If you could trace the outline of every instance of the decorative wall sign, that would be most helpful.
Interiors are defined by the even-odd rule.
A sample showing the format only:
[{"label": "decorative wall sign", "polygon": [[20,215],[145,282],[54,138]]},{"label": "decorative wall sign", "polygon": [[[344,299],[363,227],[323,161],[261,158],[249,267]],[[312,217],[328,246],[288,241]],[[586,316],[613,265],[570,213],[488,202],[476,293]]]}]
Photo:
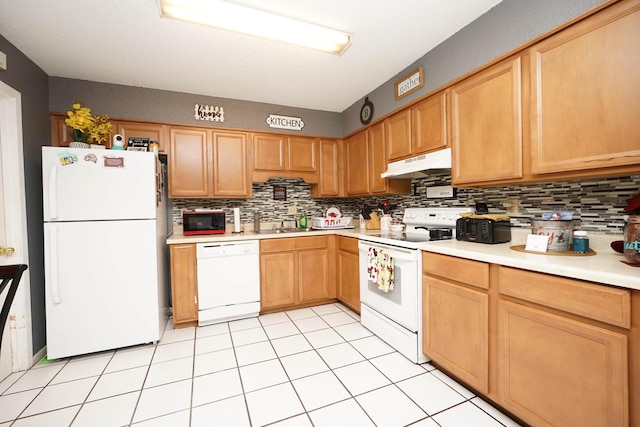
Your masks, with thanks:
[{"label": "decorative wall sign", "polygon": [[360,120],[363,125],[370,123],[373,117],[374,107],[372,102],[366,97],[363,105],[360,112]]},{"label": "decorative wall sign", "polygon": [[195,112],[195,120],[202,120],[220,122],[224,122],[224,111],[223,107],[204,105],[195,104],[194,110]]},{"label": "decorative wall sign", "polygon": [[286,201],[287,199],[287,194],[286,187],[284,186],[280,186],[274,185],[273,188],[273,199],[276,200],[282,200]]},{"label": "decorative wall sign", "polygon": [[274,128],[284,129],[291,130],[296,130],[301,131],[305,124],[302,119],[297,117],[293,117],[271,114],[266,118],[266,122],[269,127]]},{"label": "decorative wall sign", "polygon": [[394,94],[396,100],[401,98],[417,90],[424,85],[424,76],[423,67],[420,67],[404,77],[399,81],[395,83]]}]

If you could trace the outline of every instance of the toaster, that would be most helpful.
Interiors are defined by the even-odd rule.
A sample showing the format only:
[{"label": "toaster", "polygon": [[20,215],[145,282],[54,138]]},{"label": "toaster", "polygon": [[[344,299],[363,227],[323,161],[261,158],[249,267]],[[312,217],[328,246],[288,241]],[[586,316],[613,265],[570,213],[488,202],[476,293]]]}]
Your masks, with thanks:
[{"label": "toaster", "polygon": [[483,218],[463,217],[456,220],[456,240],[475,242],[490,244],[505,243],[511,241],[511,225],[509,220],[496,220],[488,218]]}]

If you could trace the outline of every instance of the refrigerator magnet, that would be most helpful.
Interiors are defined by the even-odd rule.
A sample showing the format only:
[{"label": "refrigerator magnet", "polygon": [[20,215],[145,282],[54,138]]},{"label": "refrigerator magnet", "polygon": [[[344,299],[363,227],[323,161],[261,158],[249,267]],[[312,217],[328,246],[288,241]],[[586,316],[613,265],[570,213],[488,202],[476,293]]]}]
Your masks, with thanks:
[{"label": "refrigerator magnet", "polygon": [[84,160],[88,162],[93,162],[94,164],[97,163],[97,157],[95,154],[91,153],[84,156]]},{"label": "refrigerator magnet", "polygon": [[124,168],[124,157],[114,156],[103,156],[104,163],[104,167],[107,168]]},{"label": "refrigerator magnet", "polygon": [[67,166],[76,163],[78,160],[77,155],[67,151],[62,152],[57,155],[62,166]]}]

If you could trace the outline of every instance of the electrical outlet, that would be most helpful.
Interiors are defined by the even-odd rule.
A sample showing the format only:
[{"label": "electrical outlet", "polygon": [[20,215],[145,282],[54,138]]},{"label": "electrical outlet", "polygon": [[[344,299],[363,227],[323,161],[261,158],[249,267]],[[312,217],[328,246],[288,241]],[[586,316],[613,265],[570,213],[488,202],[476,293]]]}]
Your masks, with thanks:
[{"label": "electrical outlet", "polygon": [[504,205],[506,207],[506,211],[507,215],[518,215],[519,211],[519,200],[517,199],[509,199],[505,200]]},{"label": "electrical outlet", "polygon": [[298,213],[297,206],[289,206],[288,209],[288,214],[293,215],[297,214]]}]

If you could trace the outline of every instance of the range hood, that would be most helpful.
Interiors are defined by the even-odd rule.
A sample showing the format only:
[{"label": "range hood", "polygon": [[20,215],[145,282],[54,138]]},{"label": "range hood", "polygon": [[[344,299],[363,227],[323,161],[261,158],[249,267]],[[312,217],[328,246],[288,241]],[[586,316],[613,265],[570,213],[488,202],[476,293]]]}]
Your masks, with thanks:
[{"label": "range hood", "polygon": [[389,163],[387,171],[381,174],[381,178],[418,178],[425,177],[434,172],[451,169],[451,149],[448,148],[406,159],[400,161]]}]

